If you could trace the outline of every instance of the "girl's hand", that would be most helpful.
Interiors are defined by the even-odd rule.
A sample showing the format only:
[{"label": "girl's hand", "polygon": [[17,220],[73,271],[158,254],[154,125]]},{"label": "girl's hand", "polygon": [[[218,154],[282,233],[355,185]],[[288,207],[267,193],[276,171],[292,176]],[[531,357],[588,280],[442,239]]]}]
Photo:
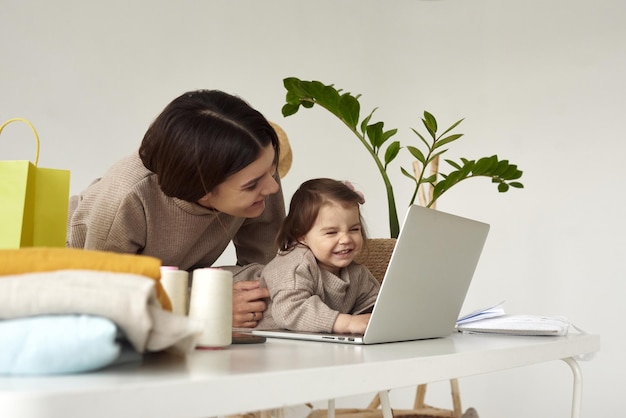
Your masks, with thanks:
[{"label": "girl's hand", "polygon": [[364,334],[371,316],[371,312],[366,314],[355,315],[343,314],[339,314],[333,326],[333,333],[359,334]]},{"label": "girl's hand", "polygon": [[232,304],[233,306],[232,327],[254,328],[263,317],[263,312],[268,308],[264,299],[269,298],[269,289],[260,287],[259,281],[254,280],[252,281],[242,281],[236,282],[233,286],[233,297]]}]

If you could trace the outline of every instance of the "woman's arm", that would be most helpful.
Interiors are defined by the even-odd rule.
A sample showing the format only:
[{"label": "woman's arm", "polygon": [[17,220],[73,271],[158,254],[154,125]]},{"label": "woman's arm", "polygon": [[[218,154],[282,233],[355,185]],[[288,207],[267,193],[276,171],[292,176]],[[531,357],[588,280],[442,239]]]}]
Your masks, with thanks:
[{"label": "woman's arm", "polygon": [[237,328],[241,327],[248,328],[256,327],[259,321],[263,318],[267,305],[265,301],[269,296],[269,292],[267,288],[261,287],[259,280],[252,280],[250,281],[240,281],[235,283],[233,287],[233,315],[232,319],[233,323],[233,327]]},{"label": "woman's arm", "polygon": [[145,245],[146,233],[146,221],[144,213],[144,209],[139,200],[131,196],[124,199],[117,205],[112,202],[105,202],[107,197],[103,196],[92,200],[84,200],[79,202],[69,221],[67,247],[123,253],[138,254]]}]

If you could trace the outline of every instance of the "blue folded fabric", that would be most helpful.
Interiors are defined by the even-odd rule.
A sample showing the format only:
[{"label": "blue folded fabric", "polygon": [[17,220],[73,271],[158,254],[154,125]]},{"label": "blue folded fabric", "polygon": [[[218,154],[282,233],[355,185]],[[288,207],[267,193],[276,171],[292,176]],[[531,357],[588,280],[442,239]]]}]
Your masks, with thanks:
[{"label": "blue folded fabric", "polygon": [[121,344],[118,340],[118,327],[109,319],[97,316],[75,314],[77,315],[44,315],[0,321],[0,375],[40,375],[77,373],[99,369],[115,362],[121,354]]}]

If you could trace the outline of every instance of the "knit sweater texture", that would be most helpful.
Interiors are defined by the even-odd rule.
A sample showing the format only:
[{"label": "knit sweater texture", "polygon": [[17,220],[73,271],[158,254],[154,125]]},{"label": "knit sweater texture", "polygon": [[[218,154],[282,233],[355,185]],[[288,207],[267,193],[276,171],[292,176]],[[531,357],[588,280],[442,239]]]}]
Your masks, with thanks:
[{"label": "knit sweater texture", "polygon": [[271,300],[256,329],[275,329],[279,328],[300,331],[323,332],[332,332],[334,322],[339,314],[358,314],[372,307],[381,286],[366,267],[354,262],[341,270],[339,276],[320,268],[311,250],[304,246],[297,246],[291,251],[277,255],[262,271],[262,279],[269,290]]},{"label": "knit sweater texture", "polygon": [[[69,247],[147,255],[159,258],[163,265],[172,265],[184,270],[212,266],[232,241],[236,252],[236,265],[256,263],[267,264],[276,254],[274,240],[281,223],[285,216],[285,207],[282,191],[267,197],[265,210],[261,216],[249,219],[231,216],[197,204],[166,196],[160,189],[156,174],[145,168],[137,152],[113,165],[103,177],[93,182],[79,197],[78,205],[69,217],[67,243]],[[281,181],[276,174],[276,181]]]}]

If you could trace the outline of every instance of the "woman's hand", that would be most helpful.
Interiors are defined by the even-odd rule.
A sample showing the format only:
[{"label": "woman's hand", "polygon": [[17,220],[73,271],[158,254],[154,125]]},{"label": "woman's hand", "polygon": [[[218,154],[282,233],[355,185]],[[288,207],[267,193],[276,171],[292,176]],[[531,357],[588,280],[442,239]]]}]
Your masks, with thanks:
[{"label": "woman's hand", "polygon": [[371,316],[371,313],[356,315],[344,314],[339,314],[333,325],[333,333],[359,334],[364,334]]},{"label": "woman's hand", "polygon": [[269,289],[260,287],[260,283],[257,279],[252,281],[240,281],[235,283],[233,287],[233,301],[232,299],[233,308],[232,327],[254,328],[263,317],[263,312],[267,309],[267,304],[263,299],[269,298]]}]

